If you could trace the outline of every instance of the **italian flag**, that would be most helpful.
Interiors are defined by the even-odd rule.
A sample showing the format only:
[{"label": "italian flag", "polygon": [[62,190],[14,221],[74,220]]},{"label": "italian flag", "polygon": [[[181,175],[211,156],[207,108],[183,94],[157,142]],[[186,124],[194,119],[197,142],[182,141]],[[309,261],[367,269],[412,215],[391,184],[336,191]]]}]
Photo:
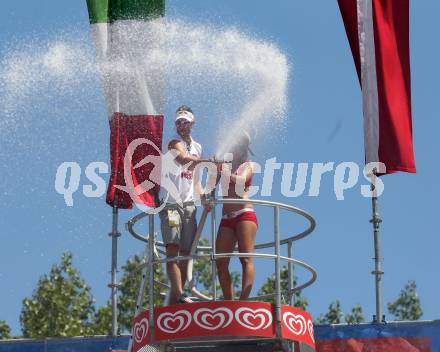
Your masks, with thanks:
[{"label": "italian flag", "polygon": [[355,63],[362,90],[363,100],[365,155],[366,163],[375,162],[381,162],[386,165],[386,170],[379,170],[379,174],[390,173],[400,171],[416,173],[413,149],[412,132],[409,40],[409,0],[338,0],[339,6]]},{"label": "italian flag", "polygon": [[[101,70],[101,80],[103,84],[108,113],[110,129],[110,149],[111,171],[106,200],[109,205],[121,208],[131,208],[134,201],[150,206],[155,206],[155,196],[159,189],[159,181],[150,182],[152,173],[158,174],[157,166],[152,163],[137,164],[144,159],[159,160],[162,144],[164,97],[164,67],[146,67],[147,56],[161,46],[161,37],[157,28],[164,15],[165,9],[165,0],[87,0],[89,16],[92,34],[95,45],[98,64]],[[137,198],[132,196],[133,188],[141,185],[143,191],[137,191]],[[149,139],[150,143],[136,143],[139,138]],[[133,142],[137,144],[135,150],[129,150],[129,145]],[[129,152],[129,159],[125,157]]]}]

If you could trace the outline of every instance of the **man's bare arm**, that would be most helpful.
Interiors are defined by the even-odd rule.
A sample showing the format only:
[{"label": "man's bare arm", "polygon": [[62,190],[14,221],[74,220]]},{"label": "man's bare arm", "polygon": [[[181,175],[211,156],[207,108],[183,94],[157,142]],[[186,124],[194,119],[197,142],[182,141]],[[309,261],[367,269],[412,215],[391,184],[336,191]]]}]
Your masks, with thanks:
[{"label": "man's bare arm", "polygon": [[174,140],[170,142],[168,146],[168,150],[172,150],[173,149],[177,151],[178,153],[175,159],[179,164],[184,165],[191,163],[188,169],[193,169],[197,163],[201,160],[197,157],[191,155],[187,155],[187,152],[182,142],[175,140]]}]

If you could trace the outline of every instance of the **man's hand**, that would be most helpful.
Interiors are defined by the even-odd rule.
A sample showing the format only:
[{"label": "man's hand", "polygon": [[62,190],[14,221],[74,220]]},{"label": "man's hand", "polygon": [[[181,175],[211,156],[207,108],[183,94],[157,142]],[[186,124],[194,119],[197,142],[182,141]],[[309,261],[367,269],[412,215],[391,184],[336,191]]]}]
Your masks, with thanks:
[{"label": "man's hand", "polygon": [[210,212],[212,210],[212,206],[209,201],[209,198],[204,194],[202,194],[201,197],[201,201],[205,211]]}]

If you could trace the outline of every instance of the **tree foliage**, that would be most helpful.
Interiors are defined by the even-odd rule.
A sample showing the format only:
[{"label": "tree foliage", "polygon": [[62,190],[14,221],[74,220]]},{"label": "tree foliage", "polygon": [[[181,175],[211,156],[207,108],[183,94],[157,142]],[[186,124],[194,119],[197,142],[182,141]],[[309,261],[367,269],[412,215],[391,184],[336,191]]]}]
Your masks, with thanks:
[{"label": "tree foliage", "polygon": [[[118,320],[119,332],[130,332],[131,326],[135,313],[137,299],[142,278],[141,271],[141,267],[144,262],[142,255],[135,255],[130,257],[122,268],[122,277],[119,284],[118,297]],[[93,331],[96,334],[108,334],[111,330],[111,303],[110,301],[104,306],[99,308],[94,318]],[[165,290],[157,284],[154,287],[154,305],[158,306],[163,304]],[[164,283],[168,282],[164,273],[163,265],[155,265],[155,280]],[[149,281],[147,280],[145,290],[143,296],[143,301],[142,310],[148,309],[148,303]]]},{"label": "tree foliage", "polygon": [[4,320],[0,320],[0,340],[3,339],[10,339],[11,337],[11,330],[8,324]]},{"label": "tree foliage", "polygon": [[72,267],[72,254],[66,252],[61,259],[61,263],[57,265],[53,265],[49,274],[41,277],[31,298],[24,298],[20,320],[22,327],[24,337],[32,337],[77,336],[88,335],[91,331],[91,321],[94,311],[94,302],[91,293],[91,289],[80,276],[78,271]]},{"label": "tree foliage", "polygon": [[[122,268],[122,276],[119,289],[120,297],[118,307],[120,311],[119,319],[120,318],[119,324],[128,331],[131,329],[131,324],[134,316],[138,294],[142,278],[142,275],[137,270],[143,262],[143,256],[135,255],[127,260],[126,264]],[[159,306],[163,304],[165,290],[160,285],[156,284],[154,286],[154,305]],[[167,279],[163,269],[163,265],[155,265],[154,272],[154,277],[156,282],[167,283]],[[144,298],[148,297],[149,287],[149,282],[147,279],[147,284],[144,293]],[[148,309],[148,300],[144,299],[142,310]]]},{"label": "tree foliage", "polygon": [[[20,319],[24,337],[36,338],[62,336],[79,336],[93,334],[109,334],[111,327],[111,305],[110,301],[96,311],[90,288],[80,276],[79,272],[72,267],[72,254],[64,253],[60,263],[52,266],[50,273],[45,275],[40,278],[31,298],[24,298]],[[135,312],[138,293],[142,277],[140,270],[144,262],[143,255],[136,255],[129,258],[123,267],[118,293],[118,320],[119,332],[129,332]],[[388,304],[388,311],[395,316],[397,320],[417,320],[423,315],[415,281],[409,281],[401,291],[396,301]],[[361,323],[365,321],[361,305],[354,306],[348,314],[344,315],[340,301],[336,300],[330,304],[327,313],[318,317],[316,324],[337,324],[345,322],[349,324]],[[212,276],[210,258],[195,259],[193,274],[195,282],[199,289],[206,294],[210,294],[212,290]],[[166,283],[167,279],[163,269],[164,265],[155,265],[154,306],[163,305],[166,289],[156,282]],[[275,293],[275,275],[271,275],[258,291],[258,295],[265,295]],[[288,291],[288,267],[283,267],[281,271],[281,287],[283,300],[287,303]],[[294,306],[306,310],[308,303],[299,290],[295,295]],[[0,339],[11,338],[11,330],[6,322],[0,320]],[[240,274],[234,271],[232,275],[235,290],[237,295],[240,285]],[[148,298],[149,283],[147,279],[142,310],[148,309]],[[200,245],[209,246],[209,240],[202,240]],[[295,276],[293,284],[297,285]],[[217,284],[218,292],[222,292]],[[268,301],[274,302],[274,297]]]},{"label": "tree foliage", "polygon": [[[275,274],[271,275],[262,286],[258,292],[258,295],[264,295],[271,294],[275,293],[275,289],[276,283]],[[281,269],[280,275],[281,281],[281,288],[282,296],[283,300],[287,303],[288,297],[288,269],[286,266]],[[302,292],[297,290],[294,294],[294,306],[304,310],[306,310],[308,304],[307,299],[301,296]],[[297,285],[297,279],[295,276],[293,279],[293,286]],[[266,300],[273,303],[275,302],[275,297]]]},{"label": "tree foliage", "polygon": [[401,291],[397,299],[393,302],[388,304],[388,311],[396,317],[396,320],[419,320],[423,313],[421,306],[420,300],[417,293],[417,287],[415,281],[409,281],[404,287]]},{"label": "tree foliage", "polygon": [[339,300],[336,300],[329,305],[328,311],[325,315],[321,315],[317,318],[316,323],[319,324],[339,324],[343,323],[352,324],[357,324],[365,321],[365,316],[364,318],[362,307],[359,305],[354,306],[351,310],[351,312],[345,315],[344,314]]},{"label": "tree foliage", "polygon": [[345,315],[345,322],[349,324],[357,324],[361,323],[365,321],[365,318],[363,314],[363,310],[361,306],[359,305],[357,305],[352,308],[351,312]]},{"label": "tree foliage", "polygon": [[112,314],[111,302],[107,302],[104,306],[98,308],[94,316],[91,330],[93,335],[107,335],[111,334]]},{"label": "tree foliage", "polygon": [[328,312],[325,315],[321,315],[317,318],[316,323],[319,324],[339,324],[343,322],[343,314],[340,302],[341,301],[337,300],[329,304]]},{"label": "tree foliage", "polygon": [[[395,316],[396,320],[419,320],[423,313],[420,300],[417,293],[417,287],[415,281],[409,281],[401,291],[396,301],[387,304],[389,313]],[[357,324],[365,321],[365,317],[364,317],[362,308],[359,304],[352,308],[351,312],[344,316],[342,311],[340,302],[337,300],[330,304],[328,311],[325,315],[320,315],[316,321],[317,324],[337,324],[345,322],[349,324]]]}]

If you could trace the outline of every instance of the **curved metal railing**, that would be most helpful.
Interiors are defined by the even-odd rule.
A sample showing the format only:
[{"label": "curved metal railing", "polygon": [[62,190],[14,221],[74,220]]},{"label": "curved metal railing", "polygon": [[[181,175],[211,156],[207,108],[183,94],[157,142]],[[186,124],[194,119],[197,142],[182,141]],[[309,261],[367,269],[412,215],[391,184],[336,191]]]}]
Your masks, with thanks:
[{"label": "curved metal railing", "polygon": [[[270,207],[274,209],[274,241],[255,244],[255,250],[274,247],[275,254],[263,253],[246,253],[246,256],[261,259],[272,259],[275,263],[275,293],[255,296],[248,299],[264,299],[275,297],[277,305],[281,305],[281,289],[280,266],[281,261],[287,262],[288,272],[288,303],[292,304],[294,293],[311,285],[316,279],[317,275],[315,270],[309,265],[304,262],[293,258],[293,243],[307,236],[314,230],[316,223],[313,217],[308,213],[294,206],[276,202],[262,200],[219,198],[220,199],[211,198],[206,201],[212,206],[211,217],[211,240],[212,246],[198,246],[199,241],[208,215],[206,209],[202,214],[192,248],[189,256],[179,256],[171,258],[160,258],[159,254],[165,254],[163,241],[156,240],[154,230],[154,214],[140,213],[127,222],[127,229],[133,237],[146,243],[146,262],[137,269],[143,270],[143,282],[138,299],[137,309],[141,307],[142,301],[141,293],[144,292],[147,279],[146,274],[150,273],[149,283],[160,284],[163,288],[169,285],[154,280],[154,270],[152,270],[155,265],[172,261],[189,260],[188,271],[187,275],[190,288],[193,294],[201,300],[217,300],[216,283],[216,267],[215,262],[217,258],[232,257],[239,257],[244,255],[236,250],[231,253],[216,253],[215,247],[216,225],[216,205],[223,204],[238,204],[251,203],[258,206]],[[213,283],[211,296],[207,296],[198,291],[194,284],[192,273],[192,267],[193,261],[202,258],[211,258],[212,281]],[[280,235],[280,210],[285,210],[302,216],[309,222],[309,226],[303,231],[284,238]],[[311,277],[305,282],[300,285],[293,286],[293,272],[294,266],[302,267],[310,273]],[[145,217],[149,217],[149,236],[143,236],[135,229],[135,225]],[[282,245],[287,245],[288,256],[281,256],[281,249]],[[150,285],[149,301],[153,302],[153,293]],[[197,254],[202,251],[207,254]]]}]

